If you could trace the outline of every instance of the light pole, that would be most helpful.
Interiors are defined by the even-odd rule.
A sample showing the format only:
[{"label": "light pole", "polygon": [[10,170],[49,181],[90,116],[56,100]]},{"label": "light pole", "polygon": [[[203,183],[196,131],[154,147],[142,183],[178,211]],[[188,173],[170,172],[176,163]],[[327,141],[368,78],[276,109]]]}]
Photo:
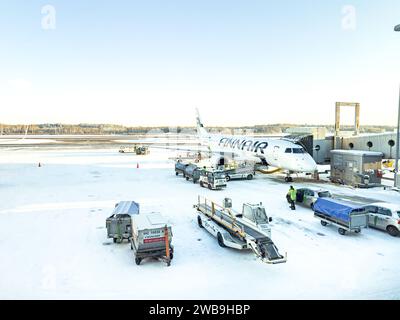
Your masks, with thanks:
[{"label": "light pole", "polygon": [[[398,169],[399,169],[398,165],[400,149],[399,147],[400,139],[400,96],[399,94],[399,98],[398,117],[397,129],[396,148],[396,154],[395,167],[394,182],[394,186],[397,187],[397,181]],[[394,28],[395,33],[396,32],[400,32],[400,24],[396,26]]]}]

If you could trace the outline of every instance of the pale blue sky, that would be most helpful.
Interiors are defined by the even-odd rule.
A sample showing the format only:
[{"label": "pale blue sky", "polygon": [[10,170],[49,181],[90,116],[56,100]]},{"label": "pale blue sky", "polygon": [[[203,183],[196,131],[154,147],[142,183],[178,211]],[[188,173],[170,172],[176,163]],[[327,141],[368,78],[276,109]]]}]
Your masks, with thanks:
[{"label": "pale blue sky", "polygon": [[[194,107],[200,108],[205,125],[243,125],[281,122],[296,123],[333,123],[335,101],[349,100],[361,102],[362,114],[361,121],[365,124],[395,124],[400,78],[400,33],[393,32],[394,24],[400,24],[400,1],[392,0],[374,1],[306,0],[262,1],[209,0],[195,1],[98,1],[45,1],[0,0],[0,123],[78,122],[117,123],[132,125],[192,125],[194,121]],[[42,7],[48,4],[54,6],[56,13],[56,28],[51,31],[42,29]],[[343,23],[346,13],[342,12],[344,5],[355,6],[355,30],[343,28]]]}]

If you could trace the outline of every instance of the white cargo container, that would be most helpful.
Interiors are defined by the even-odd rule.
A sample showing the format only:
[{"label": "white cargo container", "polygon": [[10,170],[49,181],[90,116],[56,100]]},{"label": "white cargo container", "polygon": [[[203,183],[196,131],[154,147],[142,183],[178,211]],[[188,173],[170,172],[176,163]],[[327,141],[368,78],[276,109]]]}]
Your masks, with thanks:
[{"label": "white cargo container", "polygon": [[172,259],[173,259],[172,230],[165,217],[158,213],[150,213],[132,216],[132,229],[131,248],[134,252],[135,261],[138,266],[143,259],[151,257],[155,258],[159,258],[166,262],[169,266]]}]

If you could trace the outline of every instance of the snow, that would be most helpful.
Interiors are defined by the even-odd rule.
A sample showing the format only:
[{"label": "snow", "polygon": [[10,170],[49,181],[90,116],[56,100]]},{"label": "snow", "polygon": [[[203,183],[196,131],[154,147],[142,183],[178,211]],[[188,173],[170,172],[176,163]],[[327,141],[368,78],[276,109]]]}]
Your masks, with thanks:
[{"label": "snow", "polygon": [[13,139],[5,139],[1,138],[0,141],[0,145],[6,144],[4,145],[10,144],[21,145],[38,144],[46,144],[53,143],[57,142],[55,140],[47,139],[26,139],[22,137],[23,138]]},{"label": "snow", "polygon": [[[32,148],[6,149],[0,150],[0,222],[0,251],[2,255],[0,266],[0,299],[87,299],[332,299],[400,299],[400,283],[400,238],[390,237],[387,233],[372,229],[364,229],[361,234],[339,235],[335,226],[322,227],[309,208],[298,206],[296,211],[290,211],[285,198],[288,186],[275,176],[258,174],[253,181],[231,181],[224,191],[211,191],[175,175],[171,158],[175,154],[169,151],[155,150],[145,156],[118,153],[118,149],[56,149]],[[240,210],[243,202],[256,203],[262,201],[272,219],[272,238],[282,254],[287,252],[288,260],[286,264],[270,265],[258,261],[252,252],[219,247],[215,238],[197,226],[196,215],[193,207],[199,194],[221,203],[224,197],[232,197],[234,209]],[[169,268],[163,262],[148,260],[136,266],[128,243],[116,244],[106,237],[105,220],[112,213],[115,203],[122,200],[133,200],[139,203],[141,212],[159,212],[169,220],[173,228],[174,260]],[[328,189],[335,195],[368,202],[385,201],[400,204],[400,197],[397,192],[380,189],[354,189],[324,182],[314,183],[301,179],[292,183],[296,188],[310,186]]]}]

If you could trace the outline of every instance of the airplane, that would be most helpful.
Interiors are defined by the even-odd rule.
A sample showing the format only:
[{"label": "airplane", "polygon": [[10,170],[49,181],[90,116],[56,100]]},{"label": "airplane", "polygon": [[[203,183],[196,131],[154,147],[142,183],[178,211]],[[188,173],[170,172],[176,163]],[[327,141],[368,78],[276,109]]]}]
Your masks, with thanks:
[{"label": "airplane", "polygon": [[227,135],[210,134],[205,128],[200,118],[199,112],[196,108],[197,118],[197,133],[200,140],[201,144],[207,146],[212,153],[223,155],[228,155],[252,158],[257,158],[264,164],[281,170],[286,173],[285,181],[289,182],[293,181],[292,174],[297,173],[313,173],[317,171],[317,165],[312,157],[301,145],[286,138],[251,138],[247,136]]}]

